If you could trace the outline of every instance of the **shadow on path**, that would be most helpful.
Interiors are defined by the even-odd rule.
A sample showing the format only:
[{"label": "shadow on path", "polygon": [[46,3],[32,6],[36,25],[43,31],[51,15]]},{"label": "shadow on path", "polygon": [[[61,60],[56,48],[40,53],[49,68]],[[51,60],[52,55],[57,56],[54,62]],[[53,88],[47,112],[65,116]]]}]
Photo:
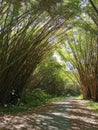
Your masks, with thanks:
[{"label": "shadow on path", "polygon": [[85,102],[87,101],[72,99],[74,98],[66,98],[68,99],[64,99],[58,102],[54,102],[51,104],[46,105],[42,107],[40,107],[35,111],[30,111],[27,113],[22,114],[24,115],[20,115],[14,116],[6,115],[2,117],[0,117],[0,130],[98,130],[98,117],[96,116],[95,115],[93,111],[88,109],[85,106]]}]

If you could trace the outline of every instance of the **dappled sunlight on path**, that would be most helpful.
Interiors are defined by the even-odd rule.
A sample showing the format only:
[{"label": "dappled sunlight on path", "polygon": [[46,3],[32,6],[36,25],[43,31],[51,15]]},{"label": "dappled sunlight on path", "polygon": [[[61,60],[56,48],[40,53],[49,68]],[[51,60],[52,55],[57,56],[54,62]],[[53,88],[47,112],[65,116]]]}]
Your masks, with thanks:
[{"label": "dappled sunlight on path", "polygon": [[68,98],[57,102],[53,102],[52,104],[45,105],[41,107],[39,107],[35,110],[29,111],[23,114],[15,116],[7,115],[0,117],[0,130],[98,130],[98,117],[96,116],[95,115],[93,111],[88,109],[85,107],[85,103],[86,101],[77,100],[72,98]]}]

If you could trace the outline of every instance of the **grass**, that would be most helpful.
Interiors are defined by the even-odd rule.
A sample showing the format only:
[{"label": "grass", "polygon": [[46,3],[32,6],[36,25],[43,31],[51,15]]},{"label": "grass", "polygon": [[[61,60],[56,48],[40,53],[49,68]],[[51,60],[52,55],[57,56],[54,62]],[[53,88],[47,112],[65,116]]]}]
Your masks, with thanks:
[{"label": "grass", "polygon": [[88,100],[87,107],[93,110],[96,110],[98,113],[98,103],[97,102],[89,101]]},{"label": "grass", "polygon": [[[88,99],[86,106],[87,105],[88,108],[94,110],[98,112],[98,103],[93,101],[89,101]],[[79,100],[83,99],[83,95],[82,94],[77,97],[75,98]]]},{"label": "grass", "polygon": [[87,109],[88,108],[95,111],[95,115],[98,116],[98,102],[90,101],[88,101],[86,105],[87,105]]},{"label": "grass", "polygon": [[83,99],[83,95],[82,94],[77,97],[76,98],[76,99],[81,100]]}]

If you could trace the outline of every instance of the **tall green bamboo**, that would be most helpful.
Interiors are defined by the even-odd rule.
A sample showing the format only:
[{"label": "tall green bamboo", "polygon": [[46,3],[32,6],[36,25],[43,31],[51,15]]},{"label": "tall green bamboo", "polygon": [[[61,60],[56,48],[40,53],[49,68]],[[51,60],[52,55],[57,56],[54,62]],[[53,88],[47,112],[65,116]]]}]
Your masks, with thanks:
[{"label": "tall green bamboo", "polygon": [[[52,14],[51,11],[51,7],[47,12],[47,9],[40,9],[40,3],[38,3],[38,1],[33,2],[30,0],[29,1],[25,0],[24,2],[15,0],[16,1],[8,0],[9,1],[3,0],[1,4],[0,11],[1,16],[0,17],[0,104],[3,105],[7,103],[14,104],[12,103],[16,104],[21,98],[23,92],[27,85],[32,74],[36,68],[37,66],[55,46],[55,45],[61,41],[63,36],[62,35],[63,32],[60,31],[60,28],[66,24],[73,16],[74,18],[74,14],[71,10],[70,12],[71,6],[70,8],[69,3],[66,3],[63,8],[65,8],[64,12],[66,12],[65,14],[61,16],[60,14],[61,8],[61,4],[56,4],[55,8],[57,12],[55,15],[55,10]],[[54,5],[51,5],[51,6],[53,10]],[[67,29],[66,27],[65,32]]]}]

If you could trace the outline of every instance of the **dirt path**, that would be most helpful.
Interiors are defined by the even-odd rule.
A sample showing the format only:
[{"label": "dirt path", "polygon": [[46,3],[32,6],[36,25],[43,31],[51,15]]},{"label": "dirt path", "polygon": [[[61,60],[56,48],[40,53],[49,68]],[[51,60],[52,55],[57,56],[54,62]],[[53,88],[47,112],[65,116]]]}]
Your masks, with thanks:
[{"label": "dirt path", "polygon": [[21,115],[14,116],[6,115],[2,117],[0,117],[0,130],[98,130],[98,117],[96,117],[93,111],[88,109],[85,106],[85,102],[87,101],[72,99],[74,98],[67,98],[69,99],[64,99],[60,101],[56,102],[54,102],[51,104],[46,105],[42,107],[38,107],[35,111],[30,111]]}]

